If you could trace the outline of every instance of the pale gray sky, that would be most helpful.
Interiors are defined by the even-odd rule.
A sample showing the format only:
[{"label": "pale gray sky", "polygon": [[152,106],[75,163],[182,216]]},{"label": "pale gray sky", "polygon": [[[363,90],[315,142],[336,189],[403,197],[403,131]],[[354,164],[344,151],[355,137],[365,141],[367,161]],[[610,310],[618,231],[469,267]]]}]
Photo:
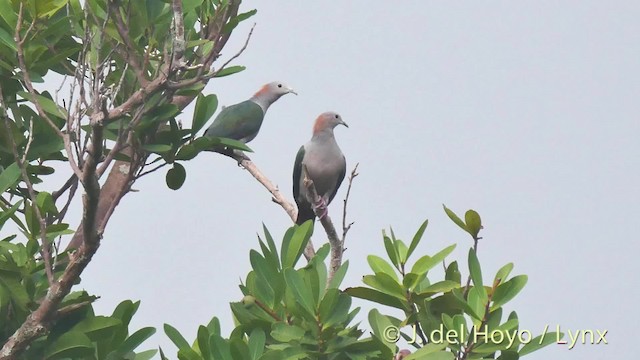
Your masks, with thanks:
[{"label": "pale gray sky", "polygon": [[[361,276],[370,273],[365,256],[372,253],[385,257],[380,230],[391,225],[399,236],[408,241],[425,217],[431,221],[418,252],[431,254],[454,242],[460,244],[450,258],[465,264],[470,240],[443,214],[442,203],[461,214],[471,207],[481,214],[485,227],[478,254],[487,280],[505,263],[515,262],[514,274],[527,273],[530,283],[506,309],[518,311],[522,328],[539,334],[546,324],[566,330],[607,330],[608,345],[550,346],[526,359],[605,359],[629,357],[635,336],[639,294],[636,284],[638,244],[634,236],[640,215],[640,22],[640,1],[572,1],[387,2],[347,1],[331,6],[325,2],[279,1],[245,1],[244,10],[259,9],[252,21],[239,26],[223,54],[227,58],[240,48],[253,21],[258,22],[248,49],[236,63],[247,66],[246,72],[212,82],[206,91],[216,93],[224,106],[246,99],[264,83],[279,79],[294,87],[300,95],[282,97],[269,111],[260,134],[251,144],[255,163],[291,198],[291,172],[296,150],[309,139],[313,120],[323,111],[337,110],[351,127],[335,130],[350,169],[358,161],[361,169],[352,193],[348,215],[355,224],[348,236],[346,257],[351,264],[344,286],[361,286]],[[95,304],[98,312],[109,312],[124,298],[143,300],[132,326],[154,325],[160,330],[147,345],[161,344],[172,356],[176,354],[160,328],[167,321],[193,340],[198,324],[206,324],[214,314],[221,318],[226,335],[233,329],[228,303],[242,298],[237,285],[249,270],[248,251],[257,246],[256,235],[263,221],[278,240],[291,222],[282,209],[271,202],[269,194],[246,172],[229,159],[207,153],[186,164],[188,175],[184,188],[176,192],[167,189],[161,172],[143,179],[134,187],[142,191],[128,195],[116,210],[98,253],[83,276],[83,287],[103,297]],[[329,213],[338,219],[346,186],[342,187]],[[192,106],[180,118],[188,125],[192,116]],[[319,230],[313,238],[317,245],[325,239]],[[365,304],[361,320],[371,308]],[[381,307],[383,313],[400,314]]]}]

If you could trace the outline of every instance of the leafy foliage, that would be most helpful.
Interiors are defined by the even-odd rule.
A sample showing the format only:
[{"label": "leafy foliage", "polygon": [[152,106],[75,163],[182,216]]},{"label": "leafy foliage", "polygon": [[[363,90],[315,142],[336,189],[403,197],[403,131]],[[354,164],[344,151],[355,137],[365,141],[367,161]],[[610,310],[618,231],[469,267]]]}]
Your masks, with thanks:
[{"label": "leafy foliage", "polygon": [[[424,235],[428,222],[424,221],[408,246],[391,231],[389,236],[383,231],[383,240],[388,260],[371,254],[367,258],[373,274],[362,277],[365,286],[339,289],[349,262],[343,264],[334,281],[327,283],[327,270],[325,260],[329,252],[328,244],[320,248],[315,257],[302,267],[296,267],[310,234],[310,222],[290,228],[285,233],[279,253],[270,232],[264,227],[264,239],[259,239],[260,251],[251,250],[250,257],[252,268],[240,288],[244,296],[242,301],[230,303],[237,325],[228,338],[222,338],[218,319],[214,317],[208,325],[199,327],[197,339],[191,344],[173,327],[165,324],[165,333],[179,349],[178,359],[202,359],[227,360],[252,359],[391,359],[398,352],[397,341],[403,338],[414,346],[415,351],[403,359],[516,359],[549,344],[562,334],[549,333],[533,339],[520,333],[517,314],[513,311],[503,320],[503,306],[520,292],[526,283],[526,275],[509,276],[514,265],[509,263],[498,271],[491,286],[484,286],[480,263],[474,246],[468,252],[469,277],[466,285],[462,283],[457,261],[446,261],[457,245],[451,245],[432,255],[422,255],[409,267],[410,261]],[[368,300],[372,308],[367,315],[372,335],[363,339],[364,331],[357,326],[350,326],[360,309],[352,307],[352,297]],[[471,235],[474,240],[478,239],[480,216],[473,210],[467,211],[466,223],[447,209],[452,220]],[[437,281],[429,277],[431,271],[440,265],[445,268],[445,278]],[[381,312],[385,306],[401,310],[406,317],[399,319]]]},{"label": "leafy foliage", "polygon": [[[304,359],[308,358],[345,359],[381,359],[383,346],[372,337],[361,339],[364,331],[350,324],[360,309],[352,307],[352,297],[338,289],[343,278],[337,276],[328,284],[325,260],[329,253],[329,244],[321,247],[314,258],[304,267],[295,267],[311,234],[311,221],[304,224],[287,229],[279,253],[271,235],[265,227],[264,240],[259,239],[260,251],[251,250],[250,255],[252,269],[240,287],[244,297],[242,301],[231,303],[231,309],[238,324],[228,338],[221,338],[219,321],[215,318],[206,326],[199,326],[197,338],[192,347],[172,326],[165,325],[165,333],[179,349],[178,359]],[[345,262],[342,266],[346,271],[349,262]]]},{"label": "leafy foliage", "polygon": [[[201,93],[208,80],[232,75],[246,69],[240,65],[212,67],[231,32],[257,11],[238,12],[239,2],[230,0],[184,0],[180,2],[149,0],[51,0],[0,1],[0,231],[12,224],[15,233],[0,236],[0,344],[14,344],[13,357],[20,359],[149,359],[156,355],[166,360],[163,350],[137,350],[156,330],[148,326],[130,333],[129,325],[140,304],[126,299],[108,316],[94,314],[93,302],[98,298],[83,291],[70,292],[99,245],[111,209],[103,210],[99,219],[97,207],[106,191],[113,207],[140,177],[166,167],[166,186],[176,191],[187,181],[186,163],[204,151],[222,148],[252,151],[245,144],[229,139],[197,136],[218,110],[218,95]],[[164,325],[164,333],[178,347],[178,359],[196,360],[259,359],[390,359],[398,352],[397,339],[412,339],[406,328],[413,327],[421,342],[412,342],[415,352],[404,359],[516,359],[549,344],[555,333],[526,342],[521,339],[493,341],[488,334],[517,334],[520,325],[515,311],[503,319],[503,307],[526,286],[527,275],[510,276],[514,264],[502,266],[490,285],[483,276],[477,250],[482,223],[478,213],[469,209],[462,219],[445,206],[447,216],[474,240],[467,257],[468,278],[464,284],[457,261],[447,261],[457,245],[453,244],[430,256],[416,253],[429,222],[423,222],[408,246],[392,232],[383,232],[382,242],[388,258],[371,255],[366,258],[373,273],[363,276],[364,286],[340,289],[349,265],[345,261],[331,279],[326,264],[331,249],[325,244],[305,266],[299,263],[314,226],[309,222],[286,230],[279,248],[267,229],[249,256],[252,269],[240,286],[243,299],[230,305],[237,326],[225,337],[217,317],[198,328],[196,340],[189,342],[173,326]],[[66,212],[78,189],[84,192],[83,219],[66,220]],[[354,320],[361,309],[353,306],[353,297],[367,300],[373,309],[367,315],[370,333]],[[48,187],[48,176],[61,169],[65,163],[68,181],[54,192]],[[195,109],[190,129],[177,120],[186,106],[195,99]],[[74,256],[57,245],[71,236],[81,240]],[[110,189],[103,177],[110,169],[125,179]],[[62,86],[53,93],[39,89],[42,83],[62,78]],[[405,315],[399,319],[383,313],[386,306]],[[442,264],[445,278],[436,280],[432,270]],[[93,223],[86,232],[72,229],[79,224]],[[38,322],[27,331],[22,330],[32,321]],[[442,332],[452,333],[444,342]]]}]

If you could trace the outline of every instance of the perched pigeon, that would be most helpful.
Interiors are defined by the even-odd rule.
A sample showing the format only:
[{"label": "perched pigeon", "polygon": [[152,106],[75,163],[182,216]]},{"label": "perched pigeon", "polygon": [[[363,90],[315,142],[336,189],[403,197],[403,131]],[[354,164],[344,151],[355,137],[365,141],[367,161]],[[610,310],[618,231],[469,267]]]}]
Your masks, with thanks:
[{"label": "perched pigeon", "polygon": [[249,99],[240,103],[223,108],[209,128],[205,131],[204,135],[211,137],[219,137],[228,138],[240,141],[244,143],[248,143],[256,137],[260,129],[266,112],[270,105],[276,101],[282,96],[289,93],[297,94],[293,89],[281,82],[272,82],[265,85]]},{"label": "perched pigeon", "polygon": [[[296,156],[293,173],[293,195],[298,207],[298,215],[296,223],[301,224],[308,220],[315,220],[314,205],[317,207],[329,204],[335,196],[345,176],[346,170],[346,161],[334,137],[334,128],[339,125],[349,126],[342,119],[340,115],[334,112],[325,112],[316,119],[311,140],[301,147]],[[307,191],[304,185],[303,164],[306,166],[309,177],[313,182],[316,190],[321,199],[319,203],[313,205],[309,203],[306,196]],[[321,217],[326,216],[326,211]]]}]

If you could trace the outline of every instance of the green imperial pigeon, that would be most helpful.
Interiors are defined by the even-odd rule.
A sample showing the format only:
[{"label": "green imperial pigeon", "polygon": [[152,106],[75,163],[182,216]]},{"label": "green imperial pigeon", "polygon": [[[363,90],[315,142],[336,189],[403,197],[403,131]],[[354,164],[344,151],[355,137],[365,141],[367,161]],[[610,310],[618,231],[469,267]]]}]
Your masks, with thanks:
[{"label": "green imperial pigeon", "polygon": [[[337,143],[334,136],[334,128],[339,125],[349,126],[342,119],[340,115],[334,112],[325,112],[316,119],[311,140],[301,147],[296,156],[293,173],[293,195],[298,207],[297,225],[309,220],[315,219],[314,206],[307,201],[307,190],[303,183],[303,164],[306,165],[308,174],[313,183],[318,194],[321,198],[315,207],[329,204],[335,196],[345,176],[346,170],[346,160]],[[326,216],[327,210],[320,217]]]},{"label": "green imperial pigeon", "polygon": [[282,96],[289,93],[297,94],[293,89],[281,82],[272,82],[265,85],[249,99],[240,103],[223,108],[209,128],[205,131],[204,135],[211,137],[221,137],[228,138],[240,141],[244,143],[248,143],[256,137],[260,129],[266,112],[270,105],[276,101]]}]

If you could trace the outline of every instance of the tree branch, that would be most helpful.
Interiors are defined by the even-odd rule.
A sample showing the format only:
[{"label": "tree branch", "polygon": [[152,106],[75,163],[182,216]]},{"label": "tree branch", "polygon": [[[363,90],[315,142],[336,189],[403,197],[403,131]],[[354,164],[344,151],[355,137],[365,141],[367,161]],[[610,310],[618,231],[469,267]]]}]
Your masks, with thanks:
[{"label": "tree branch", "polygon": [[303,185],[306,189],[307,200],[310,204],[314,204],[313,209],[316,215],[319,219],[327,235],[331,248],[331,254],[329,272],[327,279],[327,286],[330,284],[336,272],[342,264],[342,259],[344,250],[343,245],[328,214],[327,204],[321,200],[321,198],[318,194],[313,182],[309,177],[306,165],[302,164],[303,178]]},{"label": "tree branch", "polygon": [[347,232],[349,231],[354,222],[346,223],[347,206],[352,186],[353,180],[358,176],[357,169],[360,163],[357,163],[353,169],[348,179],[348,186],[346,195],[343,201],[343,210],[342,225],[343,229],[341,242],[343,247],[344,247],[345,240]]},{"label": "tree branch", "polygon": [[[271,193],[273,202],[281,206],[289,216],[294,223],[297,218],[297,208],[282,195],[277,186],[274,185],[251,160],[246,155],[235,152],[232,152],[228,154],[224,154],[234,159]],[[315,249],[310,239],[304,251],[304,255],[307,260],[310,260],[315,254]]]},{"label": "tree branch", "polygon": [[126,26],[118,8],[116,2],[110,1],[108,7],[112,17],[114,20],[116,29],[126,47],[126,51],[117,51],[133,69],[137,79],[141,86],[145,87],[148,83],[141,65],[136,55],[139,54],[130,39],[128,26]]},{"label": "tree branch", "polygon": [[186,49],[186,45],[184,23],[183,15],[182,2],[181,0],[172,0],[173,20],[173,26],[172,30],[173,34],[173,53],[172,62],[178,66],[183,66],[184,61],[183,57]]},{"label": "tree branch", "polygon": [[[172,58],[181,57],[175,46],[172,54],[167,46],[165,62],[158,68],[154,79],[149,81],[118,106],[113,105],[111,109],[106,108],[104,95],[96,82],[102,83],[105,75],[102,71],[95,71],[93,78],[94,87],[91,95],[94,107],[88,105],[84,96],[84,85],[80,90],[80,100],[86,109],[77,108],[76,117],[67,119],[67,134],[57,127],[38,101],[37,94],[31,83],[22,48],[24,41],[19,34],[23,21],[23,6],[21,2],[18,23],[14,37],[18,45],[18,60],[26,87],[39,114],[54,130],[63,139],[71,167],[85,189],[83,219],[67,248],[77,249],[68,256],[68,263],[59,279],[53,282],[38,306],[0,349],[0,360],[15,359],[37,338],[46,334],[55,321],[58,308],[62,300],[70,291],[98,249],[102,234],[115,208],[124,195],[129,192],[136,173],[145,160],[145,155],[138,150],[136,136],[130,132],[122,136],[126,139],[123,154],[129,156],[130,161],[115,161],[101,189],[97,178],[107,168],[96,170],[103,153],[103,127],[119,118],[136,112],[151,95],[167,90],[167,84],[180,69],[180,64],[170,62]],[[207,83],[200,70],[209,69],[230,37],[232,32],[223,32],[224,27],[232,17],[236,17],[240,4],[240,0],[229,0],[228,5],[220,8],[214,17],[210,17],[207,26],[207,37],[214,42],[214,50],[209,54],[195,57],[195,61],[203,64],[198,73],[202,82]],[[88,122],[92,129],[91,141],[83,146],[76,155],[78,163],[74,162],[72,144],[70,137],[73,129],[80,133],[80,120],[89,108],[93,108]],[[172,91],[166,91],[165,98],[182,109],[194,100],[195,94],[174,96]],[[88,60],[82,53],[77,65],[87,72]],[[85,81],[84,72],[78,70],[76,78],[79,83]],[[102,69],[111,63],[96,62],[94,69]],[[68,128],[77,120],[76,129]],[[82,141],[76,135],[77,142]]]}]

